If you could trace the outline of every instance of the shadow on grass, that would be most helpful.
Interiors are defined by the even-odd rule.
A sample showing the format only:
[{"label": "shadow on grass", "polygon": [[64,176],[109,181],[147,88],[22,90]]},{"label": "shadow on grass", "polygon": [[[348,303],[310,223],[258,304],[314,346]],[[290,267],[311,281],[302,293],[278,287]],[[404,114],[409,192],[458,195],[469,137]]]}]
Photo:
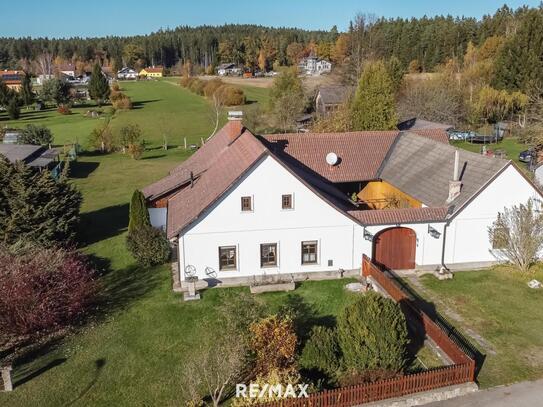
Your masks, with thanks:
[{"label": "shadow on grass", "polygon": [[79,232],[80,242],[84,245],[88,245],[117,235],[123,232],[128,227],[128,214],[129,204],[123,204],[121,205],[116,205],[81,214],[81,220],[79,228]]},{"label": "shadow on grass", "polygon": [[70,177],[78,179],[86,178],[99,167],[100,163],[98,162],[88,162],[76,161],[70,164]]},{"label": "shadow on grass", "polygon": [[146,105],[152,103],[161,101],[161,99],[156,99],[152,100],[148,100],[138,101],[133,102],[132,107],[134,109],[140,109],[144,107]]},{"label": "shadow on grass", "polygon": [[148,160],[157,159],[161,158],[166,157],[166,154],[161,154],[157,155],[153,155],[140,158],[142,159],[140,160]]},{"label": "shadow on grass", "polygon": [[74,404],[85,396],[88,392],[94,386],[98,379],[102,371],[102,370],[106,363],[106,360],[102,358],[95,360],[94,364],[95,366],[95,371],[92,379],[83,389],[78,395],[77,397],[64,404],[64,406],[70,406]]}]

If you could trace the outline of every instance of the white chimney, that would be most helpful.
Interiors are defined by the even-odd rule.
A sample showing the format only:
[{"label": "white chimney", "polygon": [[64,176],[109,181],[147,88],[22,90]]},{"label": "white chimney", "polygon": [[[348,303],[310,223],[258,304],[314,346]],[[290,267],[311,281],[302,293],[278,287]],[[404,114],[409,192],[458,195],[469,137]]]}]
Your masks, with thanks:
[{"label": "white chimney", "polygon": [[228,120],[242,120],[243,118],[243,111],[229,111],[228,114]]},{"label": "white chimney", "polygon": [[459,195],[461,191],[462,183],[459,179],[459,151],[455,150],[453,174],[452,180],[449,181],[449,192],[447,200],[447,203],[451,203]]}]

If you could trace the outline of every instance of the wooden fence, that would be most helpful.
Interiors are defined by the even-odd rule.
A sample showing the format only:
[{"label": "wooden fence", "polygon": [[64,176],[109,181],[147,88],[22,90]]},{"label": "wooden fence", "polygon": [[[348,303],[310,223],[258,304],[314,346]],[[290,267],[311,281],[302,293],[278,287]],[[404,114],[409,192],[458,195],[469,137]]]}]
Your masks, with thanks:
[{"label": "wooden fence", "polygon": [[471,382],[475,380],[475,360],[464,352],[464,347],[453,337],[423,311],[418,309],[413,299],[394,279],[372,263],[368,257],[363,257],[362,272],[365,277],[371,277],[396,301],[401,305],[404,312],[419,325],[422,334],[430,337],[453,362],[454,364],[394,378],[367,383],[310,394],[308,398],[290,398],[264,404],[260,406],[273,407],[325,407],[329,406],[348,407],[389,398],[400,397],[443,387]]}]

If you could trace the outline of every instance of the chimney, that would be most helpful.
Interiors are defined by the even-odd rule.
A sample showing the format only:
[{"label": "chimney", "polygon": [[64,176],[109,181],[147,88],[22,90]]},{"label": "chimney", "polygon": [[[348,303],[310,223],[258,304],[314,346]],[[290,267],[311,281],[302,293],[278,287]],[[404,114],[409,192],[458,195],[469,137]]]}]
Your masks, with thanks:
[{"label": "chimney", "polygon": [[455,150],[453,174],[452,180],[449,181],[449,192],[447,200],[447,203],[451,203],[459,195],[461,191],[462,183],[459,179],[459,151]]},{"label": "chimney", "polygon": [[230,144],[234,142],[243,132],[243,126],[242,122],[243,116],[243,111],[228,111],[228,121],[227,125],[228,127],[228,135],[230,139]]}]

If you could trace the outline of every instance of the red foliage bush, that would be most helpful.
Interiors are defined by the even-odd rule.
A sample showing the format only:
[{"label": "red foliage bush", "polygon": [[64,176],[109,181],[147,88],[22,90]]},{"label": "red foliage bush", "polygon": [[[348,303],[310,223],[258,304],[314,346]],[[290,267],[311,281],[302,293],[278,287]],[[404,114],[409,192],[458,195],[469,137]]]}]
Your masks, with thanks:
[{"label": "red foliage bush", "polygon": [[76,323],[85,312],[92,301],[96,292],[96,284],[93,277],[94,273],[82,255],[75,251],[56,248],[27,248],[17,251],[11,250],[5,247],[0,247],[0,332],[7,337],[15,338],[26,335],[37,335],[51,332]]},{"label": "red foliage bush", "polygon": [[57,112],[63,115],[70,115],[71,113],[71,111],[68,105],[62,104],[57,107]]}]

